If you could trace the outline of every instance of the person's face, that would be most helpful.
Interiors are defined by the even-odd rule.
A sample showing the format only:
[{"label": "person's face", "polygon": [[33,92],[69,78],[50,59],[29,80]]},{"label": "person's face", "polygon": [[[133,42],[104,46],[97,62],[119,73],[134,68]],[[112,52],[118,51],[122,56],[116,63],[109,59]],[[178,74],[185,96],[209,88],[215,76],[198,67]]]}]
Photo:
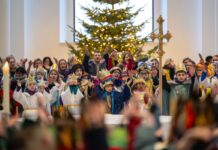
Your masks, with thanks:
[{"label": "person's face", "polygon": [[114,72],[113,70],[112,77],[114,79],[119,79],[120,77],[120,71],[119,70],[115,70]]},{"label": "person's face", "polygon": [[189,61],[188,61],[185,66],[186,68],[186,70],[193,69],[195,66]]},{"label": "person's face", "polygon": [[127,62],[128,62],[130,58],[130,54],[128,53],[127,53],[124,58],[124,61]]},{"label": "person's face", "polygon": [[154,60],[151,62],[152,66],[153,67],[158,68],[158,64],[159,65],[157,61],[155,60]]},{"label": "person's face", "polygon": [[156,68],[152,68],[151,75],[152,73],[152,77],[156,77],[158,73],[157,69]]},{"label": "person's face", "polygon": [[196,72],[197,76],[200,77],[202,76],[203,70],[204,69],[198,68],[197,67]]},{"label": "person's face", "polygon": [[18,72],[15,73],[17,79],[23,78],[21,77],[23,76],[22,73]]},{"label": "person's face", "polygon": [[188,62],[189,62],[191,61],[187,59],[182,63],[186,66]]},{"label": "person's face", "polygon": [[139,74],[140,77],[146,80],[149,78],[149,74],[146,70],[142,70]]},{"label": "person's face", "polygon": [[42,80],[43,78],[43,74],[40,72],[37,73],[37,78],[38,80]]},{"label": "person's face", "polygon": [[66,61],[62,60],[61,62],[60,60],[59,66],[61,70],[63,70],[67,69],[67,65]]},{"label": "person's face", "polygon": [[101,58],[101,54],[99,52],[95,52],[94,55],[94,59],[96,62],[100,62]]},{"label": "person's face", "polygon": [[52,82],[57,81],[58,76],[57,72],[53,71],[50,73],[50,77],[51,81],[54,81]]},{"label": "person's face", "polygon": [[83,73],[81,68],[77,68],[79,69],[76,69],[75,74],[76,76],[81,77],[82,77],[82,75]]},{"label": "person's face", "polygon": [[44,89],[45,89],[44,86],[38,86],[38,91],[42,93],[43,93]]},{"label": "person's face", "polygon": [[176,74],[176,79],[177,77],[178,81],[182,82],[186,80],[186,76],[187,77],[185,72],[179,72]]},{"label": "person's face", "polygon": [[214,62],[218,61],[218,57],[217,56],[213,56],[212,62],[213,61]]},{"label": "person's face", "polygon": [[171,60],[169,66],[170,64],[171,69],[172,68],[175,66],[174,61],[175,60]]},{"label": "person's face", "polygon": [[28,90],[33,91],[34,91],[36,87],[35,84],[36,83],[29,83],[28,86]]},{"label": "person's face", "polygon": [[136,87],[137,89],[137,91],[144,92],[146,89],[146,85],[143,83],[137,83]]},{"label": "person's face", "polygon": [[50,62],[49,59],[45,59],[44,64],[44,66],[50,66]]},{"label": "person's face", "polygon": [[39,68],[37,67],[42,66],[42,61],[41,60],[37,60],[36,62],[35,60],[35,68]]},{"label": "person's face", "polygon": [[10,58],[9,63],[10,68],[16,68],[16,63],[14,58]]},{"label": "person's face", "polygon": [[112,92],[113,88],[113,86],[112,85],[108,85],[105,87],[105,91],[110,92]]},{"label": "person's face", "polygon": [[212,64],[213,62],[213,58],[209,60],[209,64]]},{"label": "person's face", "polygon": [[214,69],[216,74],[218,74],[218,65],[214,65]]}]

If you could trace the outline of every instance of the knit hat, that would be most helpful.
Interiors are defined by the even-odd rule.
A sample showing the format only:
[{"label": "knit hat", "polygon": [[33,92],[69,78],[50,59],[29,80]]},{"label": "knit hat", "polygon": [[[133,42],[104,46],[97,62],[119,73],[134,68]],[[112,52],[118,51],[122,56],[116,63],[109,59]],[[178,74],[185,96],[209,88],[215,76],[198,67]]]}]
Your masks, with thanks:
[{"label": "knit hat", "polygon": [[102,87],[104,88],[108,85],[113,85],[112,78],[112,76],[108,70],[104,69],[102,70],[98,73],[98,77],[102,83]]},{"label": "knit hat", "polygon": [[120,67],[114,66],[116,67],[111,68],[110,71],[111,75],[115,70],[118,70],[120,73],[120,75],[122,71]]}]

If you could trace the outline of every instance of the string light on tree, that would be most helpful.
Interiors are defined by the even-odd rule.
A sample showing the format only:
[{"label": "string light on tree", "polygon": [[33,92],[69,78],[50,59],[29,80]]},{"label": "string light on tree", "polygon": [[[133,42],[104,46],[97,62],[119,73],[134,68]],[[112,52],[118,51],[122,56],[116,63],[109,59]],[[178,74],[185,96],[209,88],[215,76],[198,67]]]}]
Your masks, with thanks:
[{"label": "string light on tree", "polygon": [[[138,32],[140,32],[142,28],[145,24],[146,20],[142,21],[139,25],[133,25],[134,20],[141,11],[142,10],[133,11],[134,6],[130,6],[126,5],[126,7],[122,8],[116,6],[124,4],[128,4],[128,0],[117,0],[113,1],[107,0],[93,0],[94,2],[98,2],[99,5],[96,7],[86,7],[82,6],[83,11],[91,21],[88,23],[82,20],[81,24],[85,29],[86,34],[75,30],[74,28],[70,27],[72,32],[75,32],[76,38],[79,41],[76,41],[77,47],[75,47],[68,43],[67,44],[70,49],[72,53],[76,54],[78,58],[82,60],[82,54],[85,55],[85,50],[84,45],[87,45],[89,52],[93,51],[94,49],[98,49],[102,54],[106,47],[111,47],[108,52],[112,51],[112,48],[116,48],[120,52],[124,50],[129,49],[131,53],[135,53],[142,44],[146,43],[146,38],[142,37],[136,36]],[[106,5],[109,7],[105,8],[105,6]],[[129,43],[130,45],[126,44]]]}]

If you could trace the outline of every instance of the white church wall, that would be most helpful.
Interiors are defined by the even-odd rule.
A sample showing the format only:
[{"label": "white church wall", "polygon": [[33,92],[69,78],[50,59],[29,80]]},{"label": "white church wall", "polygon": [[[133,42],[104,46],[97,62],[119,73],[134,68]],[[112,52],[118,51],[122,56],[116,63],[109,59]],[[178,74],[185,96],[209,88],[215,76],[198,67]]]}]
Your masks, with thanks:
[{"label": "white church wall", "polygon": [[4,57],[8,55],[10,52],[10,45],[9,41],[10,43],[9,37],[10,39],[10,34],[9,30],[10,26],[9,27],[10,21],[9,17],[10,15],[10,5],[9,1],[5,0],[1,0],[0,3],[0,56]]},{"label": "white church wall", "polygon": [[27,0],[25,6],[25,13],[27,14],[25,18],[26,20],[26,27],[25,32],[26,40],[25,57],[32,58],[48,56],[60,58],[67,58],[68,49],[65,44],[61,44],[59,41],[59,0]]},{"label": "white church wall", "polygon": [[24,43],[25,41],[24,36],[24,0],[10,0],[10,53],[17,57],[15,58],[20,58],[24,57]]},{"label": "white church wall", "polygon": [[216,0],[206,0],[208,1],[203,1],[203,52],[204,56],[218,54],[218,1]]},{"label": "white church wall", "polygon": [[166,50],[165,58],[170,57],[174,59],[176,63],[180,63],[184,57],[189,57],[196,61],[200,60],[198,59],[198,53],[202,53],[202,0],[168,0],[168,10],[167,15],[168,13],[167,21],[168,25],[168,29],[172,33],[173,37],[170,42],[166,44],[165,52]]}]

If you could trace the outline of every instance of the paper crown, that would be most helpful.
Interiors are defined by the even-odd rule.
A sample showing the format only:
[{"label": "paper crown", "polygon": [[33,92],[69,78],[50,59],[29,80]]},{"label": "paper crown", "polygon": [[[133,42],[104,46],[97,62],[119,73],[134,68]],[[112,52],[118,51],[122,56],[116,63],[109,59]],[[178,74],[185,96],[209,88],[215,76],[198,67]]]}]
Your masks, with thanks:
[{"label": "paper crown", "polygon": [[56,70],[57,72],[58,68],[58,67],[56,63],[54,63],[51,68],[51,70]]},{"label": "paper crown", "polygon": [[196,68],[204,69],[205,67],[205,65],[200,63],[199,62],[196,66]]},{"label": "paper crown", "polygon": [[37,85],[43,87],[41,86],[45,87],[45,85],[46,85],[44,80],[40,80]]},{"label": "paper crown", "polygon": [[140,83],[144,83],[142,84],[146,85],[146,83],[144,79],[140,78],[135,78],[137,79],[134,79],[132,86],[133,88],[136,84]]},{"label": "paper crown", "polygon": [[29,77],[27,79],[27,85],[32,84],[32,83],[35,84],[36,83],[35,79],[33,75],[29,75]]},{"label": "paper crown", "polygon": [[118,70],[121,74],[122,72],[122,71],[120,67],[116,66],[110,69],[110,73],[112,73],[116,70]]},{"label": "paper crown", "polygon": [[66,81],[71,82],[77,82],[78,80],[78,76],[75,75],[75,74],[72,74],[68,75],[68,80]]},{"label": "paper crown", "polygon": [[108,79],[112,77],[110,72],[108,70],[104,69],[103,68],[100,72],[99,70],[98,77],[99,78],[101,82],[103,82]]},{"label": "paper crown", "polygon": [[176,66],[176,71],[175,69],[176,74],[178,72],[185,72],[186,74],[186,69],[184,65],[182,64],[180,64]]}]

